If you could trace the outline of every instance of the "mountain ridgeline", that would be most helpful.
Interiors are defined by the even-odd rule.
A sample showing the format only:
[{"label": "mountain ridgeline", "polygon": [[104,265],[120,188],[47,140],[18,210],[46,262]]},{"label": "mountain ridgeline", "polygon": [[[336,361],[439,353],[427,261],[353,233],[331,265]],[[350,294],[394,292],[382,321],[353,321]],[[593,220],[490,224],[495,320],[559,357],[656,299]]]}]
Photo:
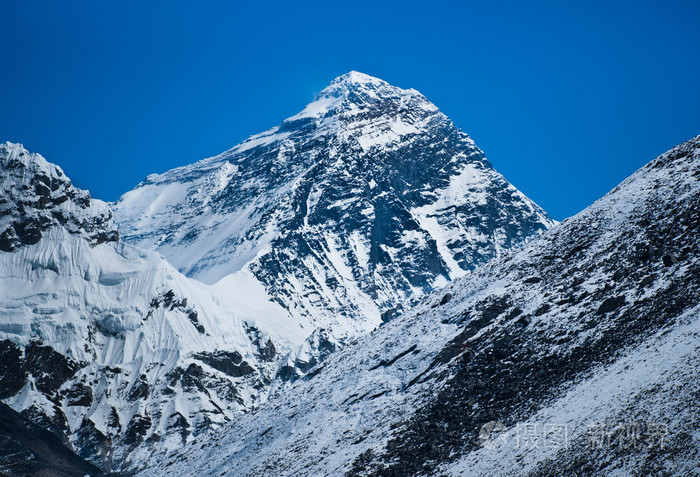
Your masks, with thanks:
[{"label": "mountain ridgeline", "polygon": [[[211,284],[235,273],[262,285],[269,299],[285,309],[293,322],[301,324],[304,336],[319,328],[332,346],[372,329],[423,296],[554,225],[548,215],[497,173],[471,139],[416,90],[402,89],[355,71],[334,79],[304,110],[268,131],[252,137],[223,154],[149,178],[114,204],[115,216],[124,240],[141,248],[157,250],[186,275]],[[228,293],[240,293],[233,286]]]}]

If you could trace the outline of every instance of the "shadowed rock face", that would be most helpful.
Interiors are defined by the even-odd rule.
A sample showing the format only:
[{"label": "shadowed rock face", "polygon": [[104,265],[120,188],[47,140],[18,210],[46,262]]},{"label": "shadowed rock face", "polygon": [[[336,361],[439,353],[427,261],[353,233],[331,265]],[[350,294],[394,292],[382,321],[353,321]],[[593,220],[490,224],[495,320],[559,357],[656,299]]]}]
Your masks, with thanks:
[{"label": "shadowed rock face", "polygon": [[82,477],[86,475],[102,475],[101,470],[79,457],[70,450],[53,434],[27,421],[21,416],[6,405],[0,402],[0,474],[5,475],[48,475],[60,477]]},{"label": "shadowed rock face", "polygon": [[[280,396],[202,445],[193,445],[182,451],[188,458],[187,469],[178,464],[179,454],[161,458],[147,471],[149,475],[183,471],[187,476],[202,471],[215,475],[374,475],[378,476],[437,475],[617,475],[693,475],[700,462],[697,434],[700,418],[694,406],[700,393],[700,199],[700,135],[652,161],[592,206],[514,252],[486,264],[423,302],[416,309],[330,356]],[[556,447],[522,445],[523,432],[547,425],[566,426],[568,444]],[[601,446],[591,441],[590,430],[603,427],[605,441]],[[494,429],[503,430],[502,439],[487,434]]]},{"label": "shadowed rock face", "polygon": [[94,244],[119,240],[119,235],[111,220],[112,215],[104,202],[92,200],[88,192],[73,187],[71,183],[59,167],[48,163],[39,155],[31,154],[20,145],[5,143],[0,146],[0,166],[3,170],[0,194],[0,251],[9,252],[14,251],[23,246],[37,244],[45,231],[54,226],[61,225],[73,233],[82,235]]}]

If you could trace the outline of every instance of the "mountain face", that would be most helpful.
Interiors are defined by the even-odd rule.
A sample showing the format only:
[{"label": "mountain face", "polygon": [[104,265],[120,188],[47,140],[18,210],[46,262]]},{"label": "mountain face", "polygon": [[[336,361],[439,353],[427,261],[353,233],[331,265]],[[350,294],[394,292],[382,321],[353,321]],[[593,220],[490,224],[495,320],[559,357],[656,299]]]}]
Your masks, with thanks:
[{"label": "mountain face", "polygon": [[[334,80],[309,106],[277,127],[252,137],[221,155],[153,176],[122,197],[113,207],[123,240],[139,247],[158,251],[186,275],[211,284],[230,276],[261,285],[271,301],[286,309],[299,334],[312,337],[304,345],[308,352],[319,354],[318,343],[329,349],[388,320],[425,293],[442,286],[553,225],[551,218],[496,172],[471,140],[418,91],[401,89],[361,73],[351,72]],[[302,349],[296,364],[308,369],[310,356]],[[241,294],[233,286],[228,293]]]},{"label": "mountain face", "polygon": [[514,251],[492,261],[423,300],[415,309],[333,354],[277,397],[224,429],[178,451],[152,459],[142,475],[285,475],[304,476],[327,475],[484,475],[695,475],[700,461],[700,415],[694,408],[700,391],[700,135],[653,160],[588,209]]},{"label": "mountain face", "polygon": [[[105,471],[129,467],[133,451],[149,452],[153,447],[176,448],[205,429],[215,428],[262,401],[275,374],[279,357],[289,352],[289,341],[263,329],[279,330],[283,310],[267,306],[251,309],[213,288],[183,276],[156,253],[143,251],[119,241],[107,204],[91,199],[87,192],[74,188],[61,169],[18,145],[8,143],[0,146],[0,199],[3,248],[0,252],[0,399],[36,427],[50,430],[81,455]],[[80,472],[81,460],[62,460],[62,451],[46,440],[9,441],[0,435],[0,471],[11,469],[2,464],[15,447],[30,460],[18,469],[57,464]],[[57,460],[44,461],[30,450],[49,446]],[[256,289],[247,289],[254,297]]]}]

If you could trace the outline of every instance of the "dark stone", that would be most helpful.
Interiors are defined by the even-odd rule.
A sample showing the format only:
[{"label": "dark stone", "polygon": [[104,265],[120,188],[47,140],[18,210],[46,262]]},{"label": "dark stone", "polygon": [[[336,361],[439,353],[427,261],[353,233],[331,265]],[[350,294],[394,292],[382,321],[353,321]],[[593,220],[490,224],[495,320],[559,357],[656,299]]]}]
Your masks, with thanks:
[{"label": "dark stone", "polygon": [[551,307],[549,304],[545,303],[546,304],[542,304],[534,313],[534,316],[540,316],[549,311]]},{"label": "dark stone", "polygon": [[677,263],[678,260],[672,255],[667,254],[662,257],[662,260],[665,267],[669,267],[676,263]]},{"label": "dark stone", "polygon": [[395,318],[398,314],[398,309],[396,308],[391,308],[381,313],[380,318],[382,322],[383,323],[387,323]]},{"label": "dark stone", "polygon": [[506,317],[507,320],[511,320],[516,317],[520,315],[522,312],[522,310],[518,307],[516,307],[512,309]]},{"label": "dark stone", "polygon": [[13,396],[22,389],[26,381],[27,375],[27,370],[22,365],[23,358],[21,348],[8,340],[0,341],[0,399],[5,399]]},{"label": "dark stone", "polygon": [[107,423],[108,427],[114,428],[121,432],[122,428],[118,414],[116,408],[112,407],[111,410]]},{"label": "dark stone", "polygon": [[386,367],[391,365],[401,358],[417,350],[417,346],[414,345],[388,360],[380,360],[378,364],[370,368],[371,371],[380,367]]},{"label": "dark stone", "polygon": [[261,361],[272,362],[277,355],[277,351],[271,339],[254,326],[244,323],[245,330],[251,342],[257,349],[257,356]]},{"label": "dark stone", "polygon": [[146,375],[141,375],[134,385],[129,393],[128,400],[133,401],[140,399],[147,398],[149,394],[150,389],[148,384]]},{"label": "dark stone", "polygon": [[31,218],[14,224],[14,229],[20,241],[24,245],[33,245],[39,242],[42,236],[40,223],[37,219]]},{"label": "dark stone", "polygon": [[186,390],[195,390],[206,391],[202,383],[202,379],[204,376],[204,371],[202,367],[193,363],[192,362],[185,371],[178,367],[175,371],[175,378],[180,380],[182,387]]},{"label": "dark stone", "polygon": [[608,298],[602,302],[597,311],[598,314],[605,314],[613,311],[617,309],[626,303],[626,300],[624,296],[618,296],[614,297]]},{"label": "dark stone", "polygon": [[33,423],[28,421],[8,406],[0,402],[0,470],[0,474],[22,476],[26,475],[47,476],[52,475],[68,477],[81,477],[85,475],[103,475],[101,469],[81,458],[66,447],[56,435],[38,427]]},{"label": "dark stone", "polygon": [[204,334],[206,330],[205,329],[198,319],[198,313],[193,310],[188,312],[187,316],[190,321],[195,327],[200,334]]},{"label": "dark stone", "polygon": [[168,422],[167,429],[171,432],[178,432],[181,436],[183,444],[185,443],[190,433],[190,425],[186,418],[181,414],[181,413],[177,412],[168,417]]},{"label": "dark stone", "polygon": [[285,365],[280,366],[276,376],[284,382],[291,381],[295,377],[296,373],[295,367],[291,366],[285,364]]},{"label": "dark stone", "polygon": [[[179,310],[186,314],[187,317],[200,334],[204,334],[206,331],[202,324],[199,321],[197,311],[187,306],[187,298],[179,299],[176,297],[175,292],[171,289],[159,296],[154,297],[151,301],[150,305],[151,309],[163,308],[170,310]],[[152,314],[152,310],[144,317],[144,321],[148,319]]]},{"label": "dark stone", "polygon": [[7,252],[11,252],[15,250],[20,247],[19,239],[16,234],[13,227],[9,227],[4,231],[0,235],[0,251]]},{"label": "dark stone", "polygon": [[258,348],[259,350],[259,358],[264,361],[272,361],[277,356],[277,352],[272,340],[268,339],[264,346]]},{"label": "dark stone", "polygon": [[36,384],[38,390],[45,394],[49,395],[53,394],[82,367],[80,363],[74,361],[53,350],[50,346],[43,346],[33,341],[26,347],[23,368],[34,376]]},{"label": "dark stone", "polygon": [[437,305],[438,306],[442,306],[446,304],[452,299],[452,294],[450,293],[446,293],[448,294],[445,294]]},{"label": "dark stone", "polygon": [[526,326],[530,324],[532,320],[531,319],[529,316],[525,315],[518,319],[518,323],[523,326]]},{"label": "dark stone", "polygon": [[78,406],[89,407],[92,403],[93,399],[93,395],[91,387],[86,385],[83,383],[76,383],[69,389],[66,395],[68,402],[68,406]]},{"label": "dark stone", "polygon": [[619,282],[625,276],[625,272],[621,269],[617,269],[619,270],[616,270],[612,277],[613,280],[617,282]]},{"label": "dark stone", "polygon": [[231,352],[223,351],[218,351],[210,353],[198,353],[194,355],[195,358],[212,367],[232,377],[242,377],[254,373],[255,369],[242,359],[241,354],[235,351]]},{"label": "dark stone", "polygon": [[110,438],[98,430],[90,419],[84,419],[79,428],[76,434],[76,444],[80,456],[98,466],[106,471],[110,471],[112,464],[112,442]]},{"label": "dark stone", "polygon": [[151,417],[147,416],[142,416],[138,414],[134,416],[129,424],[123,437],[123,444],[132,449],[139,445],[143,441],[145,436],[152,425]]},{"label": "dark stone", "polygon": [[510,306],[510,304],[506,297],[500,297],[496,298],[491,297],[478,304],[476,308],[481,310],[481,317],[478,321],[472,320],[473,325],[481,328],[505,312]]},{"label": "dark stone", "polygon": [[524,280],[524,283],[529,284],[535,284],[541,282],[542,280],[540,277],[534,276]]}]

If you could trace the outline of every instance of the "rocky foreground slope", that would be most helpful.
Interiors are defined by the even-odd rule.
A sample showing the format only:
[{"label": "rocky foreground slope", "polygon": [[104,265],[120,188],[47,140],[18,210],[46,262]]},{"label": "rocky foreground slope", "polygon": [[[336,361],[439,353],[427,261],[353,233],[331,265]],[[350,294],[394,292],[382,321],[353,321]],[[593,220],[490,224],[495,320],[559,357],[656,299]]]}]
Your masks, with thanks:
[{"label": "rocky foreground slope", "polygon": [[276,399],[221,430],[180,450],[153,457],[141,475],[307,475],[533,475],[692,475],[700,464],[700,414],[696,410],[700,385],[700,135],[653,160],[589,208],[512,253],[496,259],[430,297],[401,319],[393,321],[331,356]]},{"label": "rocky foreground slope", "polygon": [[[548,215],[497,173],[471,139],[417,91],[400,89],[371,76],[352,72],[337,78],[304,109],[275,128],[252,137],[221,155],[150,177],[114,204],[115,217],[125,242],[158,251],[185,274],[211,284],[220,280],[229,293],[244,297],[237,284],[252,282],[264,288],[269,300],[282,306],[303,335],[312,335],[286,374],[303,374],[325,350],[318,350],[318,341],[330,349],[375,327],[427,293],[554,225]],[[234,275],[235,283],[225,283]]]}]

